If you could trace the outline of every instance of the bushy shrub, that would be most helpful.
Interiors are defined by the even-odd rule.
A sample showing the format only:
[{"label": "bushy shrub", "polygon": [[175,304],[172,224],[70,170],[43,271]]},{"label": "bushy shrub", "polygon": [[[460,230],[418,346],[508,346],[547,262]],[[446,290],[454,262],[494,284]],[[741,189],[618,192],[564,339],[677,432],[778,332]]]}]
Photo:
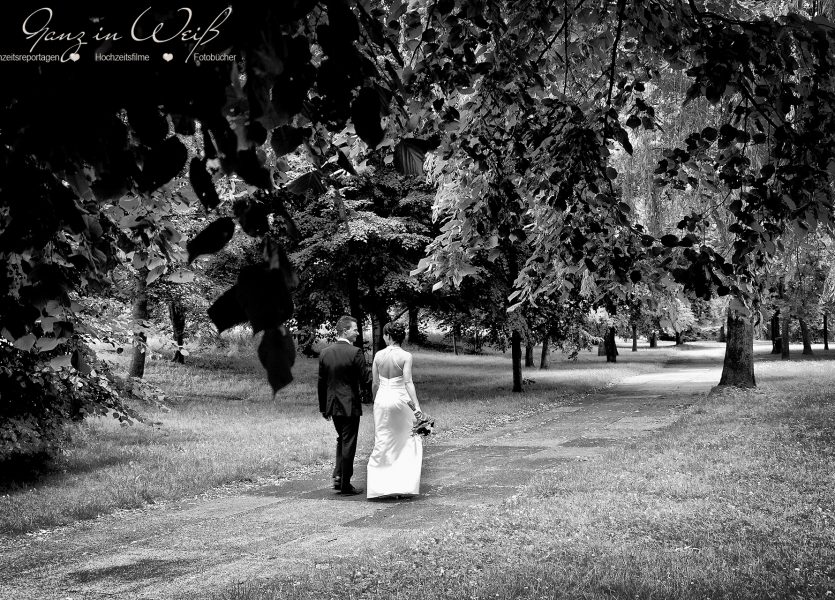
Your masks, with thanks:
[{"label": "bushy shrub", "polygon": [[78,421],[89,415],[112,415],[126,425],[139,416],[124,404],[113,388],[106,374],[92,368],[83,348],[78,342],[72,353],[73,366],[63,366],[57,370],[44,361],[42,355],[21,351],[5,341],[0,341],[0,461],[40,454],[50,454],[58,448],[63,437],[64,425],[72,421]]}]

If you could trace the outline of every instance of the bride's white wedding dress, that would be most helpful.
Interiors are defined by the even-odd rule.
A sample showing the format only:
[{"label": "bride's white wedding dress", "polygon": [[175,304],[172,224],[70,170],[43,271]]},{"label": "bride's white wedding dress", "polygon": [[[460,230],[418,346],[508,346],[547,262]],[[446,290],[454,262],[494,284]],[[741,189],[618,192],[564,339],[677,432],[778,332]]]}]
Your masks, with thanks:
[{"label": "bride's white wedding dress", "polygon": [[[406,405],[409,398],[402,376],[387,378],[380,376],[378,389],[373,408],[375,427],[375,444],[367,466],[367,498],[397,495],[415,495],[419,494],[423,450],[421,436],[411,435],[414,418],[413,411]],[[389,353],[383,360],[392,362],[396,366]]]}]

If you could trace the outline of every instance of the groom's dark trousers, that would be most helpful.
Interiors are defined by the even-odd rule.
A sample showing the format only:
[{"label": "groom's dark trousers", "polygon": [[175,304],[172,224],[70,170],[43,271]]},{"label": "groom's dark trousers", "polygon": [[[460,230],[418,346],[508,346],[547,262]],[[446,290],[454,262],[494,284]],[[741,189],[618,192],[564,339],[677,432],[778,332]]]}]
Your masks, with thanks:
[{"label": "groom's dark trousers", "polygon": [[350,489],[360,420],[362,414],[361,391],[370,391],[371,383],[371,372],[367,365],[362,350],[347,341],[340,340],[324,349],[320,355],[318,385],[318,400],[321,414],[332,418],[337,434],[336,456],[333,477],[341,479],[341,487],[342,491]]},{"label": "groom's dark trousers", "polygon": [[353,466],[356,450],[360,417],[333,416],[332,420],[337,433],[335,464],[332,474],[333,478],[340,480],[342,490],[348,490],[353,473]]}]

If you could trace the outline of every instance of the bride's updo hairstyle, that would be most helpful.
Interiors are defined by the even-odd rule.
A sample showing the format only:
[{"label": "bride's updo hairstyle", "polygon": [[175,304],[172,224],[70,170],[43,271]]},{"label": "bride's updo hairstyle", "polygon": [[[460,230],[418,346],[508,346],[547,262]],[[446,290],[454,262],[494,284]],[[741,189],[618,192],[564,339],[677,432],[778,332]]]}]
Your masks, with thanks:
[{"label": "bride's updo hairstyle", "polygon": [[383,333],[390,336],[395,343],[402,344],[405,338],[406,334],[405,326],[399,322],[388,322],[383,329]]}]

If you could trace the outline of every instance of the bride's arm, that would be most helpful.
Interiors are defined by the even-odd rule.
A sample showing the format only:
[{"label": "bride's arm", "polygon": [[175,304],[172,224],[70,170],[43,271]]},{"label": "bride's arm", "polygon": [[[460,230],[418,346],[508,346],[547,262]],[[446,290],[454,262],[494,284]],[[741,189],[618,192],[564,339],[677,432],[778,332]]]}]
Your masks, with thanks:
[{"label": "bride's arm", "polygon": [[416,412],[420,412],[419,404],[417,399],[416,392],[412,379],[412,355],[406,352],[406,358],[403,367],[403,376],[405,387],[410,399],[407,403],[410,409]]},{"label": "bride's arm", "polygon": [[372,399],[376,398],[378,387],[379,389],[379,373],[377,364],[376,357],[372,361]]}]

